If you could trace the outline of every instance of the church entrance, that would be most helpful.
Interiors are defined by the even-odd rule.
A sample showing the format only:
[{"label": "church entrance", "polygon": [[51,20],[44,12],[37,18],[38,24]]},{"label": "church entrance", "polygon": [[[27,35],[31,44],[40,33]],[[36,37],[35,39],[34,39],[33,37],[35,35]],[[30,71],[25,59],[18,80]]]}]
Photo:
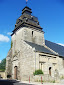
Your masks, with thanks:
[{"label": "church entrance", "polygon": [[49,67],[49,74],[51,77],[51,67]]},{"label": "church entrance", "polygon": [[17,66],[15,66],[14,69],[14,79],[17,79]]}]

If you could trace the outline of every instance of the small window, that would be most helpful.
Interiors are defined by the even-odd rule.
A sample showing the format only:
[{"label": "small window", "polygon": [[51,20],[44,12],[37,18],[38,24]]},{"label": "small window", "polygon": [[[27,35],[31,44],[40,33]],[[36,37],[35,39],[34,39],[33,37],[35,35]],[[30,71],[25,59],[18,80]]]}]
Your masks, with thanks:
[{"label": "small window", "polygon": [[32,32],[32,38],[33,36],[33,30]]}]

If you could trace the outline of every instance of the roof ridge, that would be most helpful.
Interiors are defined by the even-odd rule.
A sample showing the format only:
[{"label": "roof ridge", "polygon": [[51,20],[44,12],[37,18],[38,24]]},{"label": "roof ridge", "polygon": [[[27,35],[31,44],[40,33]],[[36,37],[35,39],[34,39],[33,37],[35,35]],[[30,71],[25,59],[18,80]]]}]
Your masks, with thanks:
[{"label": "roof ridge", "polygon": [[57,43],[47,40],[44,40],[50,42],[51,42],[60,46],[64,47],[64,46],[61,45]]}]

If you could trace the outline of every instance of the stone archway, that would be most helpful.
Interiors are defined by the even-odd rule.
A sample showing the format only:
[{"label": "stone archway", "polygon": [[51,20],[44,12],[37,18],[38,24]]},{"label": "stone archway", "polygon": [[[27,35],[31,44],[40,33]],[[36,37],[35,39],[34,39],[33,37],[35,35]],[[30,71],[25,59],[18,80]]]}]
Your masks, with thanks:
[{"label": "stone archway", "polygon": [[14,69],[14,79],[17,79],[17,66],[15,66]]}]

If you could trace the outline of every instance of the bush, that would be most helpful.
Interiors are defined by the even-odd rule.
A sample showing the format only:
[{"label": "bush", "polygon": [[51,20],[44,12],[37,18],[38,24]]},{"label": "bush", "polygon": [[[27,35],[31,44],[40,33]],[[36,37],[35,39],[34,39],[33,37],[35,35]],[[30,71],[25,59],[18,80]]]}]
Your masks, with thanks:
[{"label": "bush", "polygon": [[7,75],[7,78],[10,78],[11,76],[12,75]]},{"label": "bush", "polygon": [[52,82],[55,83],[55,80]]},{"label": "bush", "polygon": [[43,74],[42,70],[38,69],[40,70],[34,70],[36,71],[32,74],[36,75]]}]

